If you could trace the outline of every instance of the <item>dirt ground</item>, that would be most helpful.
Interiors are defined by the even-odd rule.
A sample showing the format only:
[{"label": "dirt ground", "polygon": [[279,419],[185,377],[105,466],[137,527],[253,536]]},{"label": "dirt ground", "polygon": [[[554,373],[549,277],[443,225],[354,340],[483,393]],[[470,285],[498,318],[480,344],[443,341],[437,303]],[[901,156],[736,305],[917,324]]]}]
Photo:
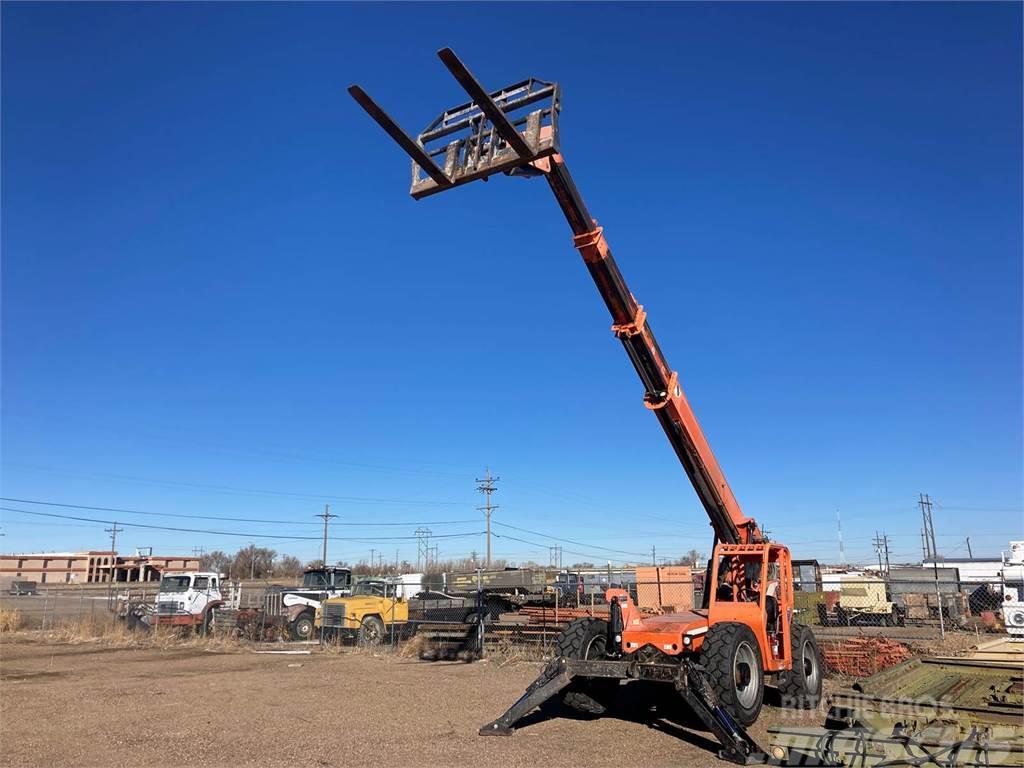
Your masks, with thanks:
[{"label": "dirt ground", "polygon": [[[52,644],[9,635],[0,647],[0,759],[4,766],[237,766],[349,766],[354,765],[516,767],[523,766],[722,766],[713,756],[714,742],[681,711],[672,719],[658,717],[636,683],[624,686],[615,715],[591,721],[534,713],[512,737],[480,737],[476,732],[483,723],[495,718],[520,695],[541,668],[536,662],[500,666],[496,659],[477,662],[426,662],[392,655],[312,650],[311,655],[257,655],[244,646],[223,653],[196,647],[122,649],[95,642]],[[821,711],[795,713],[767,706],[751,732],[766,747],[766,727],[779,722],[821,724]]]}]

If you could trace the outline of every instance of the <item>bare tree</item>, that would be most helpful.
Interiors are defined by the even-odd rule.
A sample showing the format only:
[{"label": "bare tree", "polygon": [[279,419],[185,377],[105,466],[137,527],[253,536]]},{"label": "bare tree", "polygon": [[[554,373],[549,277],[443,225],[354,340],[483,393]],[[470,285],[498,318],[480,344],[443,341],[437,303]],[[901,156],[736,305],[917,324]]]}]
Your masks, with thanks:
[{"label": "bare tree", "polygon": [[203,555],[200,559],[200,570],[209,571],[228,574],[233,558],[221,550],[216,550]]},{"label": "bare tree", "polygon": [[303,569],[301,561],[296,557],[289,555],[281,555],[275,562],[273,566],[273,571],[275,576],[292,577],[300,575]]}]

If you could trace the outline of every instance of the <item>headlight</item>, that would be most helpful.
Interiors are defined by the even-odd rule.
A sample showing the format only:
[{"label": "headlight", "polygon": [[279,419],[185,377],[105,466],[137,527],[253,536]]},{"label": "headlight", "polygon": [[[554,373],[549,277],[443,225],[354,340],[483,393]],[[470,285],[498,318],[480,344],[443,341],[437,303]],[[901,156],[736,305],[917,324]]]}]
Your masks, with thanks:
[{"label": "headlight", "polygon": [[184,606],[184,602],[179,602],[178,601],[177,606],[179,610],[184,610],[185,604]]}]

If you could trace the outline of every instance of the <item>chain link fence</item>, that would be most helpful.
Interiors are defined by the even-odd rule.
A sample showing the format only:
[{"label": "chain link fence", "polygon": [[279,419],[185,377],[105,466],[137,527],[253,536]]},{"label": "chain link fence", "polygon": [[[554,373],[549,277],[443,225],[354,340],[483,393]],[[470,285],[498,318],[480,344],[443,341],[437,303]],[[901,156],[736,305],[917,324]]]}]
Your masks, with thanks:
[{"label": "chain link fence", "polygon": [[[632,569],[598,569],[583,573],[562,573],[542,590],[528,592],[485,588],[455,592],[424,590],[409,596],[389,594],[323,602],[320,634],[311,634],[315,641],[332,646],[382,646],[427,659],[471,659],[490,654],[513,658],[540,659],[554,656],[559,635],[574,620],[587,617],[607,619],[606,589],[623,588],[643,615],[685,612],[702,608],[705,588],[703,570],[649,567]],[[910,657],[930,642],[955,643],[958,635],[969,641],[979,632],[1002,631],[1002,604],[1020,594],[1022,585],[962,581],[954,569],[914,569],[894,569],[889,574],[811,573],[798,570],[794,594],[794,621],[811,628],[818,639],[828,671],[841,674],[867,674]],[[213,628],[254,641],[294,640],[291,617],[279,589],[247,589],[239,606],[219,613]],[[28,628],[48,629],[60,624],[104,620],[113,615],[100,592],[78,589],[45,590],[31,597],[4,598],[6,608],[15,600]],[[152,593],[134,595],[144,605],[154,597]]]}]

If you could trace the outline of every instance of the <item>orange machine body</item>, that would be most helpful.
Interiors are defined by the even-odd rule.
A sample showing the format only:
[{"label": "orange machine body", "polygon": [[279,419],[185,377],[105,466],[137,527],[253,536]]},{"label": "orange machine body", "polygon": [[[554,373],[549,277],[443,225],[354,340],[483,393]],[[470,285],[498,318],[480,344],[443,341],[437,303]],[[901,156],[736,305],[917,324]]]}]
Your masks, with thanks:
[{"label": "orange machine body", "polygon": [[623,625],[621,649],[624,654],[633,654],[649,648],[669,656],[699,652],[708,629],[718,622],[738,622],[750,627],[759,645],[765,671],[778,672],[792,667],[790,636],[793,609],[791,563],[789,549],[779,544],[764,543],[760,544],[719,544],[715,549],[710,581],[704,587],[711,590],[707,608],[662,615],[642,615],[624,589],[607,590],[606,600],[617,599],[622,611]]}]

